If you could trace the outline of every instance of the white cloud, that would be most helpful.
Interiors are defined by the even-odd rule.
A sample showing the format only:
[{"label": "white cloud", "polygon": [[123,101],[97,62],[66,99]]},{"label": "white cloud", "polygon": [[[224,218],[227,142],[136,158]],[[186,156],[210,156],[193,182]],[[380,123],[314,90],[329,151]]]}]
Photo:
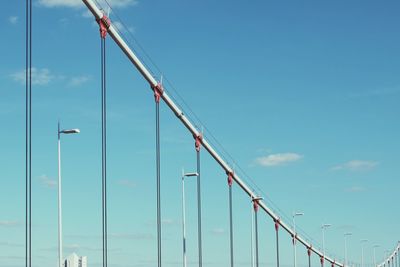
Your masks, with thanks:
[{"label": "white cloud", "polygon": [[1,226],[6,227],[13,227],[18,225],[19,223],[16,221],[0,220],[0,228]]},{"label": "white cloud", "polygon": [[92,77],[85,75],[81,75],[83,76],[79,76],[73,77],[71,78],[68,84],[69,87],[78,87],[89,81],[91,78]]},{"label": "white cloud", "polygon": [[[49,8],[60,7],[76,8],[80,8],[85,6],[82,1],[83,0],[37,0],[39,1],[37,3],[41,6]],[[116,8],[131,6],[137,4],[137,0],[108,0],[108,4],[109,3],[111,7]],[[103,0],[98,0],[99,3],[101,7],[107,7],[107,3]]]},{"label": "white cloud", "polygon": [[19,17],[17,16],[10,16],[9,18],[9,22],[14,25],[18,23],[19,19]]},{"label": "white cloud", "polygon": [[53,179],[50,178],[46,175],[41,175],[39,178],[43,186],[47,187],[48,188],[55,188],[57,186],[57,182]]},{"label": "white cloud", "polygon": [[303,156],[295,153],[280,153],[276,154],[272,154],[262,157],[257,158],[256,161],[257,164],[263,166],[267,167],[283,165],[288,163],[290,162],[294,162],[299,160],[304,157]]},{"label": "white cloud", "polygon": [[[32,84],[35,85],[46,85],[48,84],[56,78],[52,75],[50,70],[46,68],[39,69],[35,68],[31,68],[31,74]],[[26,76],[26,71],[22,70],[11,75],[12,79],[17,82],[20,82],[21,84],[25,84]]]},{"label": "white cloud", "polygon": [[356,160],[352,160],[347,162],[333,167],[332,170],[341,170],[360,171],[365,171],[370,170],[374,168],[378,165],[378,162],[374,161]]}]

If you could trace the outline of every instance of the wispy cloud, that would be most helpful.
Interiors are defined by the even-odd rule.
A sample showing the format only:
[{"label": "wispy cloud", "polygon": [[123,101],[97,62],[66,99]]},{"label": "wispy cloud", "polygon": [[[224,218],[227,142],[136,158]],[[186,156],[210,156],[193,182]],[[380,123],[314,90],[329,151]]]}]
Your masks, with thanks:
[{"label": "wispy cloud", "polygon": [[366,188],[361,186],[353,186],[351,187],[345,188],[345,192],[351,193],[355,193],[362,192],[366,191]]},{"label": "wispy cloud", "polygon": [[121,179],[117,181],[117,184],[124,187],[130,188],[134,188],[136,187],[136,183],[129,179]]},{"label": "wispy cloud", "polygon": [[[38,0],[38,5],[49,8],[61,7],[76,8],[80,8],[84,7],[83,1],[79,0]],[[111,7],[120,8],[130,6],[132,6],[138,3],[136,0],[108,0],[108,4],[109,3]],[[107,7],[107,4],[105,0],[98,0],[97,2],[99,3],[100,7]]]},{"label": "wispy cloud", "polygon": [[17,16],[10,16],[8,20],[10,23],[14,25],[18,23],[19,19],[19,17]]},{"label": "wispy cloud", "polygon": [[91,78],[91,77],[86,75],[82,75],[80,76],[72,77],[68,83],[68,86],[71,87],[78,87],[88,82]]},{"label": "wispy cloud", "polygon": [[374,168],[378,165],[378,162],[374,161],[358,160],[352,160],[347,162],[333,167],[332,170],[336,171],[341,170],[360,171],[365,171],[370,170]]},{"label": "wispy cloud", "polygon": [[19,225],[20,224],[16,221],[4,220],[0,220],[0,227],[14,227]]},{"label": "wispy cloud", "polygon": [[[39,69],[35,68],[31,68],[31,74],[32,84],[35,85],[46,85],[48,84],[55,79],[55,76],[51,74],[50,70],[46,68]],[[21,84],[25,84],[26,78],[26,70],[22,70],[17,72],[13,74],[11,74],[11,78],[15,81],[21,83]]]},{"label": "wispy cloud", "polygon": [[268,167],[283,165],[284,165],[288,163],[297,161],[303,158],[303,156],[296,153],[280,153],[276,154],[272,154],[262,157],[257,158],[255,161],[258,165]]},{"label": "wispy cloud", "polygon": [[58,185],[57,184],[56,180],[50,178],[46,175],[42,175],[39,177],[41,184],[45,187],[50,188],[54,188]]}]

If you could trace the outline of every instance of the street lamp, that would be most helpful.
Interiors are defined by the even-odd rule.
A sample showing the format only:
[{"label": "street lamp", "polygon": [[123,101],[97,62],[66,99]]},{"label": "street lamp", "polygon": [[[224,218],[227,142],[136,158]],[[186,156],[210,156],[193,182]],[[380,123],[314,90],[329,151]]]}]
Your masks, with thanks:
[{"label": "street lamp", "polygon": [[62,252],[62,205],[62,200],[61,193],[62,195],[61,174],[61,155],[60,138],[61,134],[75,134],[80,133],[80,129],[70,129],[60,130],[60,124],[58,121],[58,237],[59,245],[58,243],[59,255],[59,267],[62,267],[62,261],[63,257]]},{"label": "street lamp", "polygon": [[186,250],[186,236],[185,217],[185,188],[184,183],[185,177],[198,177],[198,173],[185,173],[183,169],[182,170],[182,218],[183,236],[183,267],[186,267],[187,265]]},{"label": "street lamp", "polygon": [[294,267],[297,267],[297,261],[296,256],[297,258],[296,247],[296,225],[295,220],[296,216],[302,216],[305,214],[301,212],[293,212],[292,216],[293,222],[293,232],[294,230],[293,236],[294,234],[293,238],[294,254]]},{"label": "street lamp", "polygon": [[344,242],[345,250],[345,254],[344,263],[346,267],[347,264],[347,236],[351,236],[353,234],[349,232],[347,233],[345,233],[344,236]]},{"label": "street lamp", "polygon": [[380,247],[380,245],[375,244],[373,247],[373,252],[374,262],[374,266],[376,267],[377,266],[376,259],[376,248]]},{"label": "street lamp", "polygon": [[362,239],[361,241],[360,239],[362,250],[361,267],[364,267],[364,246],[363,244],[369,241],[366,239]]},{"label": "street lamp", "polygon": [[333,225],[329,224],[324,224],[321,226],[322,232],[322,236],[323,240],[322,244],[323,246],[323,258],[325,258],[325,229]]}]

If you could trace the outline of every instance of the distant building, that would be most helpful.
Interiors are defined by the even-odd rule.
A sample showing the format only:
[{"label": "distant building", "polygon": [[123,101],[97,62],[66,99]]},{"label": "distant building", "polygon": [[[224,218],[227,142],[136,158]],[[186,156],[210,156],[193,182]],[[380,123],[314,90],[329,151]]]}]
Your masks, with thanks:
[{"label": "distant building", "polygon": [[73,253],[66,258],[64,262],[64,267],[87,267],[87,257],[85,256],[78,256],[77,254]]}]

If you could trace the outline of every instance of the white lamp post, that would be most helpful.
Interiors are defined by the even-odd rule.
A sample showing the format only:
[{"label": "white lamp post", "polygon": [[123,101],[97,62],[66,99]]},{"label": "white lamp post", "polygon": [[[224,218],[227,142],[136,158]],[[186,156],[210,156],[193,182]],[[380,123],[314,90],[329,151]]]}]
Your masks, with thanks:
[{"label": "white lamp post", "polygon": [[347,236],[351,236],[353,234],[349,232],[347,233],[345,233],[344,236],[344,247],[345,245],[344,250],[345,253],[344,262],[345,267],[347,264]]},{"label": "white lamp post", "polygon": [[293,212],[292,218],[293,220],[293,228],[294,234],[293,239],[294,255],[294,267],[297,267],[297,263],[296,242],[297,244],[296,235],[296,225],[295,220],[296,216],[302,216],[305,214],[301,212]]},{"label": "white lamp post", "polygon": [[61,134],[75,134],[80,133],[80,129],[74,129],[60,130],[60,124],[58,121],[58,237],[59,245],[58,243],[59,255],[59,267],[62,267],[62,262],[63,258],[62,251],[62,193],[61,174],[61,155],[60,138]]},{"label": "white lamp post", "polygon": [[198,173],[185,173],[183,169],[182,170],[182,218],[183,236],[183,267],[185,267],[187,266],[186,247],[186,235],[185,216],[185,188],[184,183],[185,177],[197,177],[198,175]]},{"label": "white lamp post", "polygon": [[362,239],[361,241],[360,239],[362,251],[361,260],[361,267],[364,267],[364,244],[369,241],[366,239]]},{"label": "white lamp post", "polygon": [[374,267],[378,266],[377,265],[376,258],[376,248],[380,247],[380,245],[377,245],[377,244],[373,246],[373,251],[374,263]]}]

